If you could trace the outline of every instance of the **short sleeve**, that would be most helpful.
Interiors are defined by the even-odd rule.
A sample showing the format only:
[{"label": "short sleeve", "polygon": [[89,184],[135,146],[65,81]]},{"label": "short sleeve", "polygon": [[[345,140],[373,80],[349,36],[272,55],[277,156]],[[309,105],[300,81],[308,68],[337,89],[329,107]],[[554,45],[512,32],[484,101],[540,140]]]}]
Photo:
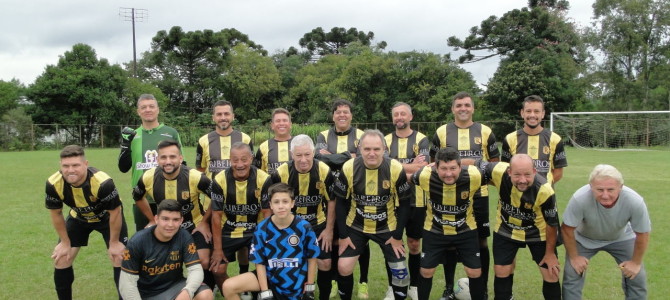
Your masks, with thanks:
[{"label": "short sleeve", "polygon": [[104,210],[112,210],[117,207],[122,205],[120,197],[118,192],[112,179],[111,178],[102,182],[98,191],[98,195],[97,196]]},{"label": "short sleeve", "polygon": [[45,207],[48,209],[62,209],[63,205],[63,201],[62,200],[58,194],[55,187],[47,181],[46,186],[45,193],[46,191],[45,202]]}]

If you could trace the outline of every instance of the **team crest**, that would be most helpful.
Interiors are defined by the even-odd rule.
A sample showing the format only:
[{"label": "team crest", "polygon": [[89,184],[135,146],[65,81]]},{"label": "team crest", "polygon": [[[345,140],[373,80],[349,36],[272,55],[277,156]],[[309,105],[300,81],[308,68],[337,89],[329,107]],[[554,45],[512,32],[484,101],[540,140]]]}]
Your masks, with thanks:
[{"label": "team crest", "polygon": [[296,246],[300,243],[300,239],[297,235],[293,234],[294,235],[289,236],[287,240],[290,245],[292,246]]},{"label": "team crest", "polygon": [[390,189],[391,185],[389,180],[384,180],[382,183],[383,190],[384,189]]},{"label": "team crest", "polygon": [[419,155],[419,148],[418,144],[414,144],[413,147],[413,153],[415,153],[415,157],[418,153]]},{"label": "team crest", "polygon": [[89,201],[92,202],[96,202],[97,199],[92,195],[89,196]]},{"label": "team crest", "polygon": [[194,243],[190,243],[188,246],[188,253],[192,254],[196,253],[196,247]]},{"label": "team crest", "polygon": [[474,143],[478,145],[480,145],[482,142],[481,137],[475,137],[474,139]]},{"label": "team crest", "polygon": [[548,146],[544,146],[543,149],[543,153],[546,155],[550,153],[550,148]]},{"label": "team crest", "polygon": [[524,208],[527,209],[532,209],[532,204],[530,203],[524,203]]},{"label": "team crest", "polygon": [[180,259],[180,252],[178,251],[171,251],[169,254],[169,256],[170,260],[175,261],[181,260]]},{"label": "team crest", "polygon": [[322,181],[318,181],[317,183],[316,181],[316,189],[319,189],[320,190],[324,188],[324,183]]},{"label": "team crest", "polygon": [[260,199],[261,195],[261,190],[259,189],[255,189],[255,197],[258,199]]},{"label": "team crest", "polygon": [[130,259],[130,254],[128,249],[125,249],[123,253],[123,260],[125,261],[129,261]]},{"label": "team crest", "polygon": [[359,144],[359,140],[355,140],[354,143],[354,147],[356,147],[357,148]]},{"label": "team crest", "polygon": [[190,192],[188,191],[182,191],[181,196],[182,199],[185,200],[189,199],[190,195]]},{"label": "team crest", "polygon": [[149,150],[145,152],[145,162],[148,163],[157,163],[157,157],[158,155],[156,150]]},{"label": "team crest", "polygon": [[461,199],[468,199],[469,195],[469,191],[462,191],[461,194]]}]

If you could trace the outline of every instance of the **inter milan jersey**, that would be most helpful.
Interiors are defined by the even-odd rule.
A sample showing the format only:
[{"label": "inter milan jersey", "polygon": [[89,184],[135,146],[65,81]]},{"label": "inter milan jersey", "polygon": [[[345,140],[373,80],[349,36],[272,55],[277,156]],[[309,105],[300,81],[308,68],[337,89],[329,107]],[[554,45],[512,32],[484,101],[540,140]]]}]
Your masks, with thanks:
[{"label": "inter milan jersey", "polygon": [[341,168],[343,163],[347,161],[350,157],[350,155],[340,155],[344,153],[357,153],[358,141],[364,132],[354,127],[351,127],[347,130],[343,132],[337,132],[334,127],[321,132],[317,137],[316,144],[316,152],[318,156],[321,149],[325,149],[332,154],[328,156],[322,157],[317,157],[329,165],[333,171],[339,171]]},{"label": "inter milan jersey", "polygon": [[239,181],[235,180],[230,169],[226,169],[218,174],[216,176],[212,182],[211,189],[211,206],[213,211],[222,211],[222,237],[239,238],[251,237],[256,226],[264,217],[260,214],[261,209],[269,208],[269,201],[267,198],[268,189],[271,183],[270,176],[263,171],[251,166],[248,179],[243,181]]},{"label": "inter milan jersey", "polygon": [[273,183],[284,182],[294,189],[295,198],[294,196],[295,204],[292,210],[294,214],[307,221],[315,228],[326,223],[326,210],[328,201],[335,201],[331,194],[333,185],[335,180],[328,166],[324,163],[318,160],[314,160],[312,167],[307,173],[302,173],[298,172],[294,165],[293,160],[280,166],[275,173],[271,175]]},{"label": "inter milan jersey", "polygon": [[[134,187],[143,173],[147,170],[158,166],[157,161],[158,154],[157,150],[157,146],[161,141],[170,139],[175,140],[181,145],[180,136],[174,128],[160,124],[159,126],[151,130],[147,130],[142,127],[135,129],[136,134],[131,142],[130,151],[131,149],[130,156],[132,164],[132,168],[131,187]],[[124,153],[122,153],[119,159],[124,160]],[[119,164],[124,163],[120,161]]]},{"label": "inter milan jersey", "polygon": [[45,206],[49,209],[62,209],[64,203],[72,208],[69,213],[71,217],[84,222],[94,223],[108,220],[109,214],[106,210],[112,210],[122,204],[117,190],[112,180],[107,174],[92,167],[88,167],[85,181],[81,186],[77,187],[73,186],[65,181],[60,171],[55,173],[49,177],[46,183],[46,189]]},{"label": "inter milan jersey", "polygon": [[155,226],[151,226],[136,233],[130,240],[123,255],[122,270],[127,273],[140,276],[137,285],[142,298],[155,296],[169,288],[177,282],[183,279],[183,267],[188,267],[194,264],[200,263],[195,244],[190,233],[182,229],[177,232],[170,241],[166,242],[159,241],[154,234]]},{"label": "inter milan jersey", "polygon": [[466,232],[477,228],[473,212],[473,198],[475,194],[480,187],[482,182],[482,173],[474,166],[465,166],[462,168],[458,178],[454,184],[445,184],[440,178],[437,172],[432,167],[426,166],[413,174],[412,179],[413,183],[427,192],[428,200],[424,225],[424,230],[439,234],[448,235],[453,235]]},{"label": "inter milan jersey", "polygon": [[253,242],[250,249],[249,258],[252,263],[265,265],[267,273],[267,279],[278,293],[292,299],[300,299],[304,284],[307,280],[308,266],[308,259],[319,257],[320,250],[315,233],[307,221],[295,217],[289,227],[280,229],[272,222],[271,218],[266,219],[261,222],[254,233]]},{"label": "inter milan jersey", "polygon": [[519,153],[528,154],[533,160],[535,168],[539,174],[546,178],[548,182],[553,183],[553,176],[551,170],[559,168],[563,168],[568,166],[566,155],[563,144],[559,135],[545,128],[539,135],[528,135],[521,129],[507,135],[502,144],[502,161],[509,162],[512,156]]},{"label": "inter milan jersey", "polygon": [[357,157],[346,162],[343,166],[342,171],[337,180],[334,189],[334,195],[340,199],[349,199],[351,203],[346,219],[346,225],[355,230],[365,233],[375,234],[395,231],[398,224],[395,212],[395,208],[399,206],[401,201],[409,201],[413,196],[402,166],[398,161],[388,158],[384,158],[380,166],[375,169],[369,169],[365,167],[362,157]]},{"label": "inter milan jersey", "polygon": [[[431,150],[431,157],[441,148],[451,147],[459,151],[461,159],[483,159],[488,160],[500,157],[500,152],[497,145],[495,136],[489,127],[480,123],[475,122],[470,126],[466,128],[460,128],[453,122],[441,126],[437,129],[432,141],[433,147]],[[484,185],[475,197],[483,196],[484,197],[488,196],[488,187]]]},{"label": "inter milan jersey", "polygon": [[169,180],[164,177],[162,169],[158,167],[151,169],[146,172],[133,190],[133,198],[137,202],[147,195],[154,199],[158,204],[165,199],[172,199],[177,200],[182,207],[182,213],[184,220],[181,227],[187,230],[192,230],[200,223],[205,213],[206,208],[200,200],[200,194],[205,195],[205,202],[209,204],[210,186],[211,182],[203,173],[185,166],[181,166],[177,179]]},{"label": "inter milan jersey", "polygon": [[248,135],[237,130],[233,130],[231,134],[227,136],[221,136],[215,130],[203,136],[199,139],[196,151],[196,160],[195,165],[206,170],[205,172],[209,178],[212,178],[224,169],[230,167],[230,150],[233,143],[242,142],[248,144],[252,150],[253,148],[253,144],[250,137]]},{"label": "inter milan jersey", "polygon": [[273,173],[282,163],[287,162],[292,159],[289,151],[292,138],[287,141],[278,141],[273,138],[261,143],[257,151],[255,158],[256,166],[269,174]]},{"label": "inter milan jersey", "polygon": [[499,163],[483,163],[482,168],[489,183],[497,187],[500,194],[494,231],[498,234],[516,241],[529,242],[546,241],[546,225],[557,227],[559,222],[554,191],[546,179],[538,174],[535,175],[533,184],[528,187],[523,193],[513,186],[511,179],[507,172],[510,164],[503,162]]},{"label": "inter milan jersey", "polygon": [[[416,157],[423,156],[426,163],[430,162],[429,152],[430,146],[428,138],[424,134],[413,130],[411,134],[407,137],[401,138],[395,132],[385,136],[386,143],[389,150],[389,157],[395,159],[404,164],[409,164],[413,162]],[[420,187],[415,189],[415,200],[410,202],[413,207],[418,202],[424,202],[424,192]]]}]

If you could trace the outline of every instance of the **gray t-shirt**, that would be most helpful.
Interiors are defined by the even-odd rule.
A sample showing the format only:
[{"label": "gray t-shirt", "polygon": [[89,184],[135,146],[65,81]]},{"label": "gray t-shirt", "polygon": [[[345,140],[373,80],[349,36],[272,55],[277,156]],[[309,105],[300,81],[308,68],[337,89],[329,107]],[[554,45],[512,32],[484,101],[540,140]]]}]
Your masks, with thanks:
[{"label": "gray t-shirt", "polygon": [[591,186],[587,184],[575,192],[569,202],[563,216],[563,221],[565,225],[576,228],[575,239],[583,246],[590,249],[599,248],[609,244],[635,238],[635,233],[645,233],[651,231],[651,224],[646,205],[642,197],[628,186],[623,186],[617,202],[612,208],[606,208],[597,202],[592,193]]}]

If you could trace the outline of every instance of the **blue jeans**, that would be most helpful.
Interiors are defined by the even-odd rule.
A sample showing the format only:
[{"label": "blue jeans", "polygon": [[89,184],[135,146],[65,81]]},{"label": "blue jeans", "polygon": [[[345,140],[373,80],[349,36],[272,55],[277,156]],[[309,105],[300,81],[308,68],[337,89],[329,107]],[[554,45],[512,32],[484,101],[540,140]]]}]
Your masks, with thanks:
[{"label": "blue jeans", "polygon": [[[584,248],[578,241],[576,244],[579,255],[591,259],[594,255],[600,251],[604,251],[610,254],[615,260],[617,264],[626,261],[631,260],[633,253],[635,238],[630,240],[613,243],[603,247],[592,249]],[[582,299],[582,290],[585,282],[585,278],[576,272],[570,263],[569,257],[566,255],[563,280],[563,287],[562,291],[564,300],[577,300]],[[646,272],[643,264],[639,273],[633,280],[627,278],[622,275],[622,287],[626,299],[631,299],[640,300],[647,299],[646,278]]]}]

